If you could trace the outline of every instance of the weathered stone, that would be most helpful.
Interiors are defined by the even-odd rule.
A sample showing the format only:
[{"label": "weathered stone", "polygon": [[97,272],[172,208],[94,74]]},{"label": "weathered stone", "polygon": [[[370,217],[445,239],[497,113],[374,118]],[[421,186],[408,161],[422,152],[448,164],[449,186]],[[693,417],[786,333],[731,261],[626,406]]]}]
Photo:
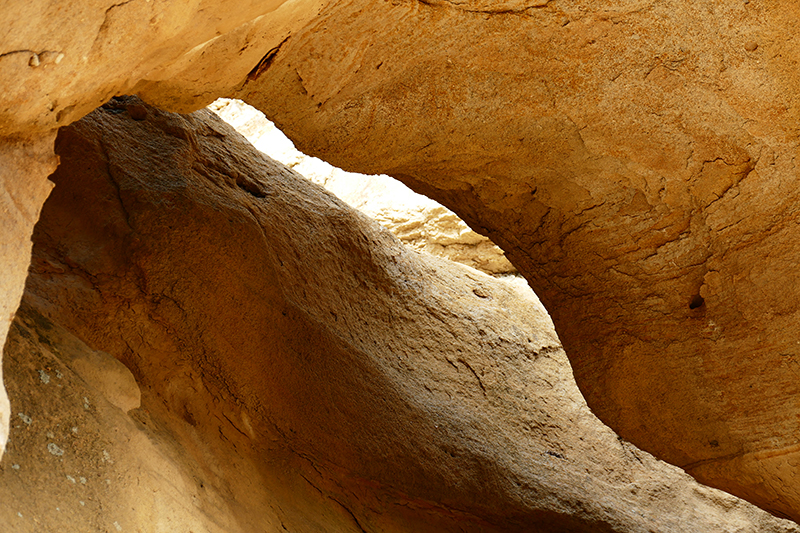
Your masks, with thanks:
[{"label": "weathered stone", "polygon": [[475,232],[454,213],[437,202],[415,193],[398,181],[386,175],[368,175],[345,172],[325,162],[302,153],[258,110],[238,100],[219,99],[208,107],[231,125],[258,149],[327,189],[351,206],[373,218],[387,228],[405,244],[415,249],[464,264],[492,275],[512,274],[517,271],[506,258],[502,250],[487,238]]},{"label": "weathered stone", "polygon": [[[226,124],[205,110],[184,117],[149,108],[144,122],[115,110],[138,101],[122,98],[60,132],[55,148],[62,162],[52,179],[57,185],[36,228],[33,263],[22,312],[10,342],[15,356],[14,389],[30,425],[21,417],[0,475],[16,480],[1,490],[5,523],[23,523],[53,500],[77,520],[84,516],[69,477],[96,472],[84,491],[92,496],[90,522],[99,529],[132,525],[160,532],[192,527],[194,531],[637,531],[797,532],[797,528],[729,495],[700,486],[687,475],[624,442],[592,415],[577,389],[548,317],[532,293],[452,263],[409,251],[387,231],[311,183],[260,154]],[[141,407],[125,414],[105,399],[92,380],[81,381],[69,362],[102,360],[107,352],[129,367],[141,390]],[[54,480],[63,473],[62,486],[43,482],[36,498],[20,489],[27,479]],[[73,438],[63,422],[85,407],[90,410]],[[107,439],[116,464],[97,464]],[[61,383],[52,403],[36,400]],[[48,384],[38,382],[43,365],[53,374]],[[48,506],[47,524],[61,525]],[[99,489],[108,478],[113,490]]]},{"label": "weathered stone", "polygon": [[[35,0],[5,6],[0,38],[0,135],[34,139],[79,117],[114,94],[135,91],[174,109],[193,109],[228,91],[243,95],[277,121],[302,148],[355,171],[391,174],[452,208],[472,226],[502,245],[551,309],[574,364],[576,375],[592,408],[625,437],[709,483],[723,487],[780,514],[800,518],[798,488],[796,343],[793,336],[799,289],[793,281],[798,258],[794,222],[800,197],[796,189],[798,51],[795,36],[800,9],[792,3],[626,0],[621,2],[547,1],[384,2],[380,3],[242,2],[57,4]],[[13,307],[20,277],[13,273],[2,281]],[[21,209],[35,213],[40,205],[31,198]]]},{"label": "weathered stone", "polygon": [[[318,12],[323,3],[315,1],[285,2],[281,0],[257,1],[150,2],[107,0],[99,2],[51,2],[47,0],[31,0],[22,2],[5,2],[0,12],[0,192],[0,223],[4,229],[0,251],[5,269],[0,275],[0,342],[4,341],[11,315],[17,307],[27,269],[30,230],[47,193],[45,179],[55,162],[51,148],[56,128],[75,121],[115,95],[135,92],[172,109],[195,110],[239,85],[248,73],[286,39],[294,27],[300,27]],[[8,426],[6,393],[0,390],[0,455]],[[138,109],[129,113],[139,118]]]},{"label": "weathered stone", "polygon": [[795,35],[800,9],[793,3],[644,1],[594,2],[571,0],[541,5],[509,3],[500,13],[479,3],[343,2],[331,6],[283,46],[259,77],[248,81],[237,94],[266,113],[305,152],[352,171],[390,174],[446,205],[503,248],[551,312],[591,409],[628,440],[683,468],[702,481],[738,494],[780,515],[800,519],[800,419],[797,328],[800,284],[794,282],[800,262],[800,190],[797,186],[799,48]]}]

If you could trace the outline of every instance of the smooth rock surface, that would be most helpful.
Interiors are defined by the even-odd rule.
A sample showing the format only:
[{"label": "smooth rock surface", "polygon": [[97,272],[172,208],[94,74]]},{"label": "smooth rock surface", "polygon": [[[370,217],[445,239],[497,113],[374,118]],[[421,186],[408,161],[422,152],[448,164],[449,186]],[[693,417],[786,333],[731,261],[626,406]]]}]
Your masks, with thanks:
[{"label": "smooth rock surface", "polygon": [[[96,527],[153,531],[370,531],[652,531],[787,532],[799,529],[725,493],[699,485],[684,473],[621,440],[590,412],[577,389],[549,318],[531,293],[450,262],[409,251],[387,231],[311,183],[259,153],[226,124],[205,110],[184,117],[145,107],[146,119],[137,121],[128,111],[136,99],[117,99],[60,133],[55,146],[62,162],[52,179],[57,185],[36,228],[33,263],[23,310],[10,337],[15,359],[14,388],[21,411],[0,475],[16,484],[1,488],[5,523],[27,524],[18,531],[33,531],[30,520],[61,526],[52,508],[37,516],[50,495],[74,517],[81,517],[80,494],[91,494]],[[112,354],[132,372],[141,394],[141,406],[125,413],[69,368],[68,361],[101,359]],[[74,437],[71,416],[87,408]],[[19,489],[39,485],[44,492],[34,497]]]},{"label": "smooth rock surface", "polygon": [[415,249],[467,265],[492,275],[514,274],[517,270],[505,257],[504,252],[487,238],[475,232],[454,213],[437,202],[415,193],[397,180],[385,175],[368,175],[346,172],[316,158],[303,154],[258,110],[238,100],[219,99],[207,107],[232,126],[257,148],[269,156],[332,192],[346,203],[378,221],[405,244]]},{"label": "smooth rock surface", "polygon": [[333,4],[285,44],[258,78],[250,79],[236,95],[265,112],[302,150],[351,171],[389,174],[449,207],[473,227],[500,245],[550,310],[591,410],[628,440],[687,471],[705,483],[731,491],[779,515],[800,519],[800,382],[797,378],[800,245],[798,167],[798,72],[800,7],[793,3],[627,0],[623,2],[567,0],[556,2],[362,2],[346,1]]}]

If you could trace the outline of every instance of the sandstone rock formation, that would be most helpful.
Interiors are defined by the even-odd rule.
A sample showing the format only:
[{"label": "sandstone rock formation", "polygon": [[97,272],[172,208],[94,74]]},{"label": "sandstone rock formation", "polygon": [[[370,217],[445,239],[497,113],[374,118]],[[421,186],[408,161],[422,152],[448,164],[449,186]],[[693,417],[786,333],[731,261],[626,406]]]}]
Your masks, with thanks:
[{"label": "sandstone rock formation", "polygon": [[415,193],[398,181],[386,175],[368,175],[345,172],[325,162],[302,153],[258,110],[238,100],[219,99],[207,107],[232,126],[261,151],[330,191],[343,201],[381,223],[405,244],[415,249],[464,264],[492,275],[512,274],[517,271],[506,258],[503,251],[487,238],[475,232],[451,211],[437,202]]},{"label": "sandstone rock formation", "polygon": [[55,148],[62,162],[52,178],[56,185],[34,234],[34,259],[24,301],[8,344],[15,417],[11,444],[0,468],[0,518],[20,532],[62,527],[69,520],[101,530],[142,531],[507,531],[798,531],[797,525],[775,518],[730,495],[699,485],[684,473],[621,440],[590,412],[576,387],[550,321],[530,293],[455,264],[409,251],[385,230],[318,187],[260,154],[232,129],[206,110],[183,117],[148,108],[133,98],[115,100],[59,133]]},{"label": "sandstone rock formation", "polygon": [[[113,94],[136,92],[170,109],[194,109],[220,96],[240,96],[265,112],[304,150],[354,171],[390,174],[445,204],[502,247],[550,308],[591,409],[628,439],[707,482],[744,497],[777,514],[800,519],[798,472],[798,382],[795,378],[798,284],[793,283],[798,256],[795,217],[800,198],[796,189],[798,50],[795,36],[800,9],[792,3],[626,0],[619,2],[551,1],[297,2],[111,2],[58,4],[34,0],[5,6],[0,15],[0,132],[3,162],[0,187],[20,202],[3,201],[4,225],[20,212],[24,224],[11,223],[1,251],[10,268],[3,275],[0,311],[13,310],[18,300],[30,220],[45,192],[44,168],[53,163],[46,148],[54,128],[77,119]],[[15,154],[28,150],[42,161],[27,183],[16,183]]]},{"label": "sandstone rock formation", "polygon": [[0,110],[0,138],[50,131],[80,118],[116,94],[139,93],[166,106],[198,109],[237,86],[270,49],[279,45],[295,27],[299,27],[316,15],[323,2],[204,0],[193,2],[151,2],[102,0],[90,3],[53,3],[47,0],[32,0],[24,2],[6,2],[0,15],[3,30],[0,35],[0,85],[3,89]]},{"label": "sandstone rock formation", "polygon": [[685,469],[702,482],[736,493],[782,516],[800,519],[800,382],[797,377],[800,284],[794,282],[800,257],[798,170],[797,39],[800,8],[790,3],[641,1],[590,2],[568,1],[489,5],[479,2],[342,2],[331,6],[283,45],[259,76],[248,79],[237,95],[266,113],[303,151],[353,171],[389,174],[443,203],[501,246],[550,310],[582,391],[593,411],[626,439]]}]

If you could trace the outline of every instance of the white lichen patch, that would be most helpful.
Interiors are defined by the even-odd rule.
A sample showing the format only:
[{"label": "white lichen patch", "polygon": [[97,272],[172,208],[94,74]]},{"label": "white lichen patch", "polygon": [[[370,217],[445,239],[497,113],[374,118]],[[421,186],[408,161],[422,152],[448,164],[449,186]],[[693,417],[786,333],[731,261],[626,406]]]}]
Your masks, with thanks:
[{"label": "white lichen patch", "polygon": [[66,475],[66,477],[71,483],[76,484],[76,479],[70,475]]},{"label": "white lichen patch", "polygon": [[20,465],[18,464],[12,464],[11,468],[15,470],[19,470],[20,469]]},{"label": "white lichen patch", "polygon": [[32,423],[32,418],[20,412],[21,413],[18,413],[19,418],[26,424],[29,425]]},{"label": "white lichen patch", "polygon": [[84,403],[83,407],[87,410],[90,408],[90,403],[87,397],[83,397]]},{"label": "white lichen patch", "polygon": [[40,379],[43,384],[48,384],[50,381],[50,375],[48,374],[43,370],[38,371]]},{"label": "white lichen patch", "polygon": [[58,446],[54,443],[49,443],[47,446],[48,452],[55,456],[63,456],[65,451]]},{"label": "white lichen patch", "polygon": [[122,531],[122,528],[120,524],[116,521],[113,524],[116,530],[118,531]]}]

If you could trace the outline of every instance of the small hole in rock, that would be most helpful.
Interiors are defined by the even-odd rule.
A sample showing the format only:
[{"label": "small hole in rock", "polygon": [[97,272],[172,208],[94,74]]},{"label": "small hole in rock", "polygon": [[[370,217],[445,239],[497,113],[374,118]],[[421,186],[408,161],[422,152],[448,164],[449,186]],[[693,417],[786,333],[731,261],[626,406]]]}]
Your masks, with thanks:
[{"label": "small hole in rock", "polygon": [[704,299],[701,295],[697,294],[697,295],[693,296],[689,304],[689,308],[692,309],[696,309],[704,305]]},{"label": "small hole in rock", "polygon": [[237,186],[244,191],[257,198],[264,198],[267,196],[266,192],[261,189],[258,184],[249,181],[237,179]]}]

